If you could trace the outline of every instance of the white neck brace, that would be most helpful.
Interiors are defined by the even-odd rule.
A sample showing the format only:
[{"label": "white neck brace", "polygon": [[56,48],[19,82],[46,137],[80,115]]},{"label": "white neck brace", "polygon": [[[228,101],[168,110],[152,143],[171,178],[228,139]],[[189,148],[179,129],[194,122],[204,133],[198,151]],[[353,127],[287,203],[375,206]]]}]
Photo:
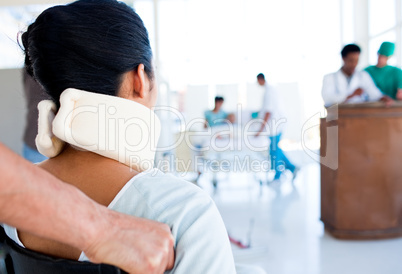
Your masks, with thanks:
[{"label": "white neck brace", "polygon": [[69,88],[60,95],[60,108],[55,116],[56,106],[52,101],[46,100],[39,103],[38,134],[36,138],[36,144],[39,152],[48,157],[54,157],[60,154],[66,142],[77,148],[93,152],[108,158],[116,160],[138,171],[143,171],[153,167],[157,142],[160,134],[160,121],[152,110],[136,102],[126,99]]}]

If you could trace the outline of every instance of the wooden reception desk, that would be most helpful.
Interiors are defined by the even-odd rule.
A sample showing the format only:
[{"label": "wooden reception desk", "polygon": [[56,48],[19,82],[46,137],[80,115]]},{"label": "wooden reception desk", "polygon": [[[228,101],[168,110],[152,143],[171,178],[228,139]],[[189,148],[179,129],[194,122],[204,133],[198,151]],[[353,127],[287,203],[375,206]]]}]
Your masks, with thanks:
[{"label": "wooden reception desk", "polygon": [[356,105],[343,105],[329,108],[327,118],[321,119],[321,218],[327,231],[337,238],[352,239],[363,239],[384,238],[402,236],[402,104],[397,103],[386,109],[382,103],[368,103]]}]

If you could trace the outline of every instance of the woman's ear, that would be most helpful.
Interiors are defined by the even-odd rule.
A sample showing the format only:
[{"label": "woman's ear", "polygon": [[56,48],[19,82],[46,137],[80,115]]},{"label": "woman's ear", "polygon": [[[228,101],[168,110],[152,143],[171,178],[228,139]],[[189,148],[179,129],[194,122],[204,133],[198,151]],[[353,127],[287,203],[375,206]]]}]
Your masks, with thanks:
[{"label": "woman's ear", "polygon": [[136,70],[132,70],[124,74],[122,80],[121,86],[117,96],[127,99],[132,100],[139,102],[147,97],[148,87],[149,83],[148,82],[143,64],[140,64]]},{"label": "woman's ear", "polygon": [[137,70],[133,72],[133,96],[139,98],[143,99],[148,95],[146,94],[149,90],[148,87],[149,83],[147,81],[144,65],[140,64],[137,68]]},{"label": "woman's ear", "polygon": [[151,79],[149,79],[145,71],[144,65],[140,64],[137,69],[129,71],[122,76],[122,80],[120,88],[118,92],[117,96],[134,101],[143,105],[149,108],[151,108],[155,106],[157,98],[157,88],[153,84]]}]

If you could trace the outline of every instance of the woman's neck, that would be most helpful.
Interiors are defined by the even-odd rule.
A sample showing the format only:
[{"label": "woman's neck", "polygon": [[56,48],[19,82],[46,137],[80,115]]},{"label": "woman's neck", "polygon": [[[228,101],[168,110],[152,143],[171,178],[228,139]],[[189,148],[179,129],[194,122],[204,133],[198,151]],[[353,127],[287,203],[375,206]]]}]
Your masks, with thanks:
[{"label": "woman's neck", "polygon": [[61,154],[38,165],[63,181],[77,187],[92,199],[101,204],[107,206],[113,199],[125,184],[134,176],[140,172],[131,169],[131,168],[116,161],[91,152],[78,150],[68,145]]}]

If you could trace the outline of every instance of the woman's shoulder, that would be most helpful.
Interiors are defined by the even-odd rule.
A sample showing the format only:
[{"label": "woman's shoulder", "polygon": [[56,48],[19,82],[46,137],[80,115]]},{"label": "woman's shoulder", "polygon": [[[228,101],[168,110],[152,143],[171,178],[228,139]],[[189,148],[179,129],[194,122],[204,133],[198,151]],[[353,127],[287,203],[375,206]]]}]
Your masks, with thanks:
[{"label": "woman's shoulder", "polygon": [[175,190],[177,195],[199,195],[204,196],[209,198],[206,192],[196,185],[195,184],[169,173],[165,173],[158,169],[155,168],[148,171],[141,173],[136,179],[134,176],[134,185],[138,190],[143,191],[152,191],[156,193],[160,191],[165,192],[169,192]]},{"label": "woman's shoulder", "polygon": [[194,184],[171,174],[167,174],[155,168],[135,176],[131,179],[115,198],[109,207],[119,211],[124,211],[124,213],[150,218],[158,218],[159,215],[169,213],[173,215],[179,211],[183,211],[183,206],[188,210],[195,207],[203,206],[215,206],[210,196],[199,187]]},{"label": "woman's shoulder", "polygon": [[157,169],[153,169],[135,176],[128,184],[127,188],[123,195],[112,205],[112,209],[128,214],[150,219],[164,223],[170,226],[175,241],[176,259],[174,270],[169,273],[235,273],[232,253],[223,221],[215,204],[210,196],[199,187],[190,182],[177,177],[171,174],[167,174]]}]

